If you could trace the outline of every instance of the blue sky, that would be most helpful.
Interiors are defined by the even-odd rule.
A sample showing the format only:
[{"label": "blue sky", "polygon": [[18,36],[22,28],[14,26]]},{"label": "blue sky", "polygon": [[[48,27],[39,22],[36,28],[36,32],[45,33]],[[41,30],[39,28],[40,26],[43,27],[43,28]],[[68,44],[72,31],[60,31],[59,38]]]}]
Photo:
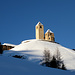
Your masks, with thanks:
[{"label": "blue sky", "polygon": [[66,47],[71,48],[75,48],[75,0],[0,0],[0,33],[1,31],[0,40],[3,44],[4,43],[19,44],[21,43],[21,41],[29,39],[35,39],[35,25],[40,21],[44,26],[44,31],[46,32],[47,29],[49,29],[53,31],[55,35],[55,38],[56,42],[57,42]]}]

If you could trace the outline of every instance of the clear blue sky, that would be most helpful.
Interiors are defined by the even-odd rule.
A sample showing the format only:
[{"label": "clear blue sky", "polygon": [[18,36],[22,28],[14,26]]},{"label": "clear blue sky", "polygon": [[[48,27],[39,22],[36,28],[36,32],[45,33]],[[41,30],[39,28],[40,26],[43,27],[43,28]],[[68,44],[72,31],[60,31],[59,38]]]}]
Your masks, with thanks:
[{"label": "clear blue sky", "polygon": [[35,39],[35,26],[39,20],[44,26],[44,31],[46,32],[47,29],[51,29],[54,33],[55,34],[55,38],[56,42],[57,42],[66,47],[71,48],[75,48],[75,0],[0,0],[0,34],[1,32],[0,37],[0,41],[3,43],[7,43],[16,44],[20,44],[21,41],[28,39]]}]

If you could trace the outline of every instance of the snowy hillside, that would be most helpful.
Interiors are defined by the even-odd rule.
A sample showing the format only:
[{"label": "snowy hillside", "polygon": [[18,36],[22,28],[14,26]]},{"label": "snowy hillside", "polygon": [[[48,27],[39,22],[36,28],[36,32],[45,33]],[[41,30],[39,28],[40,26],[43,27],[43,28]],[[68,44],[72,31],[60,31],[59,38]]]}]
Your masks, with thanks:
[{"label": "snowy hillside", "polygon": [[25,60],[15,58],[6,56],[4,55],[0,55],[0,75],[68,75],[66,74],[71,75],[75,75],[75,72],[71,71],[73,72],[69,71],[66,71],[57,69],[51,68],[40,66],[40,65],[25,59]]},{"label": "snowy hillside", "polygon": [[33,40],[28,40],[24,41],[19,45],[9,51],[5,51],[4,54],[5,55],[17,55],[15,54],[19,55],[23,55],[26,56],[29,60],[33,61],[37,61],[36,62],[40,60],[38,59],[41,59],[43,55],[43,52],[45,49],[50,50],[51,54],[54,55],[55,54],[57,49],[59,50],[62,58],[62,60],[64,60],[65,65],[68,70],[75,70],[75,51],[73,51],[60,45],[61,44],[58,44],[46,41],[41,40],[37,40],[35,39]]}]

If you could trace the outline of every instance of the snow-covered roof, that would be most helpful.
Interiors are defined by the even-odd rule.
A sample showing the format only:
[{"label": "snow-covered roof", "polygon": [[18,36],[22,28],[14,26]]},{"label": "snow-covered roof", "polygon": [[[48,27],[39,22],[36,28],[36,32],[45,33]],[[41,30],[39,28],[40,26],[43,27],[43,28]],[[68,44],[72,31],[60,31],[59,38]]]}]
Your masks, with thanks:
[{"label": "snow-covered roof", "polygon": [[53,33],[49,28],[46,32],[47,34],[47,32],[52,33]]},{"label": "snow-covered roof", "polygon": [[16,45],[5,43],[3,45],[11,46],[15,47]]},{"label": "snow-covered roof", "polygon": [[39,25],[44,25],[40,22],[38,22],[36,26]]}]

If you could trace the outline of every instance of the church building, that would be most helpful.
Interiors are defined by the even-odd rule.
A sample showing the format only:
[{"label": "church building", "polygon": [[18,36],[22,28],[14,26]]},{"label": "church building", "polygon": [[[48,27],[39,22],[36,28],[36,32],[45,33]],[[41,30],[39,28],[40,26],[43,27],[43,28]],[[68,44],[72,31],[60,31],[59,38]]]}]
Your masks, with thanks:
[{"label": "church building", "polygon": [[54,33],[50,30],[48,29],[44,35],[44,28],[43,23],[42,25],[39,21],[38,24],[36,26],[36,39],[40,39],[50,41],[55,42],[55,40]]}]

